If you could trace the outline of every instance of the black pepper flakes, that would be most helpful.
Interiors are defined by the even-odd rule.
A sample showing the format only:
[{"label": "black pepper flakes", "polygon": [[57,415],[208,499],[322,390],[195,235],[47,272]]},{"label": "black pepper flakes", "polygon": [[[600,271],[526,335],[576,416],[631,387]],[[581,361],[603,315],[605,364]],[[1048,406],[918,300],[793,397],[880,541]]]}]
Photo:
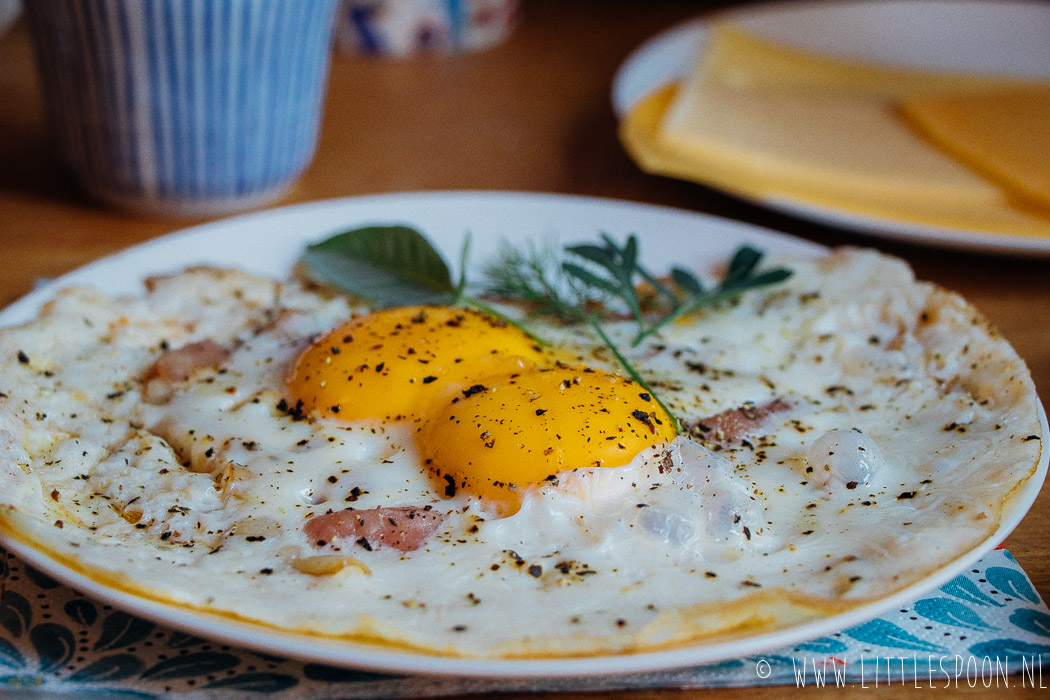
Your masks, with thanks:
[{"label": "black pepper flakes", "polygon": [[650,432],[655,434],[656,430],[651,414],[645,412],[640,410],[633,410],[631,416],[645,425],[650,429]]},{"label": "black pepper flakes", "polygon": [[306,416],[305,407],[302,400],[297,400],[294,406],[290,406],[284,398],[280,399],[276,405],[277,410],[282,413],[286,414],[294,420],[299,421],[304,420]]}]

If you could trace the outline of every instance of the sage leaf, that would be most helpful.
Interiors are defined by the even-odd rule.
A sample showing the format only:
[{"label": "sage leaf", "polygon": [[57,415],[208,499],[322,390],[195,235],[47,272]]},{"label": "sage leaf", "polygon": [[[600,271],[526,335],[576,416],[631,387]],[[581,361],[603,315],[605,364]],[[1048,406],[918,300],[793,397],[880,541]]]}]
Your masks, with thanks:
[{"label": "sage leaf", "polygon": [[455,290],[447,264],[441,255],[422,234],[411,227],[395,226],[371,226],[343,232],[306,248],[301,259],[308,275],[315,280],[333,285],[343,291],[366,300],[378,308],[409,305],[450,304],[455,300]]}]

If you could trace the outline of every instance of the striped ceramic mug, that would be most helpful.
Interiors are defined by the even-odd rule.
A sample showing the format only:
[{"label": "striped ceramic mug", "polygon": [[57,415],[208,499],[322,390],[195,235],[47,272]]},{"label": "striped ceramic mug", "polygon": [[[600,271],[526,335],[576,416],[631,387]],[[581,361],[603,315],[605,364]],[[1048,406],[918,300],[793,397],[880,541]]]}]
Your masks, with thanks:
[{"label": "striped ceramic mug", "polygon": [[141,213],[175,216],[204,216],[257,206],[277,198],[299,177],[315,153],[328,71],[335,0],[51,0],[26,3],[51,126],[61,156],[83,187],[100,201]]}]

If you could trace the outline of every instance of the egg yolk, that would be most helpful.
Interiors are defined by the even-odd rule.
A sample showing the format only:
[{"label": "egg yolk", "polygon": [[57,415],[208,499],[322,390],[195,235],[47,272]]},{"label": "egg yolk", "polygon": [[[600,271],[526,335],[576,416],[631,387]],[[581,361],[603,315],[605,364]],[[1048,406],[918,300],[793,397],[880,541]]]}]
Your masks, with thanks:
[{"label": "egg yolk", "polygon": [[304,411],[314,411],[341,420],[408,420],[418,418],[424,409],[442,396],[491,376],[523,371],[544,358],[540,349],[524,332],[494,317],[458,307],[416,307],[385,309],[347,322],[327,334],[300,355],[288,378],[288,389],[294,402]]},{"label": "egg yolk", "polygon": [[672,440],[676,431],[670,418],[638,384],[626,378],[588,367],[560,365],[550,368],[542,368],[470,386],[432,412],[421,427],[418,441],[424,462],[444,484],[444,494],[452,496],[461,488],[477,496],[513,509],[519,504],[521,488],[542,483],[562,471],[588,467],[616,467],[628,464],[643,449]]}]

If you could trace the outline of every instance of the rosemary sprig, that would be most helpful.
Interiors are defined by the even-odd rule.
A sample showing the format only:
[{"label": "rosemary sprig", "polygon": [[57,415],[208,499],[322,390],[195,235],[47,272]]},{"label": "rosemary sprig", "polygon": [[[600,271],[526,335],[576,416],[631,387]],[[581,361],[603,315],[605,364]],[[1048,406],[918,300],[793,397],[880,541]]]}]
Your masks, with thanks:
[{"label": "rosemary sprig", "polygon": [[[599,274],[571,261],[562,262],[562,270],[586,286],[597,288],[622,301],[639,326],[631,344],[633,348],[668,324],[703,307],[736,297],[744,292],[784,281],[790,276],[792,271],[782,268],[755,273],[763,256],[762,252],[745,244],[735,252],[724,278],[713,289],[707,290],[697,277],[683,268],[672,268],[671,275],[677,293],[657,278],[639,263],[637,257],[638,248],[636,236],[629,236],[622,247],[607,235],[602,235],[602,245],[580,245],[566,247],[567,252],[597,265],[604,274]],[[656,299],[655,307],[643,313],[639,290],[641,282],[646,283],[654,292]]]},{"label": "rosemary sprig", "polygon": [[[638,326],[630,347],[635,347],[667,325],[706,306],[732,299],[747,291],[778,283],[790,277],[793,272],[784,268],[756,272],[764,254],[751,246],[741,246],[733,255],[724,278],[708,290],[697,276],[682,268],[671,268],[669,286],[639,263],[637,237],[630,235],[622,246],[604,233],[600,244],[569,245],[564,250],[576,259],[563,260],[559,266],[531,251],[531,255],[519,249],[505,248],[498,259],[485,270],[489,283],[488,293],[501,298],[525,302],[534,307],[533,314],[552,316],[564,322],[586,323],[610,351],[626,373],[649,393],[678,427],[678,420],[606,333],[601,324],[601,314],[590,310],[600,303],[607,313],[609,300],[619,300]],[[640,290],[646,285],[652,290],[653,300],[645,300]],[[549,278],[552,269],[561,274],[568,285],[559,284],[564,280]],[[558,291],[563,285],[571,289],[570,297]]]}]

